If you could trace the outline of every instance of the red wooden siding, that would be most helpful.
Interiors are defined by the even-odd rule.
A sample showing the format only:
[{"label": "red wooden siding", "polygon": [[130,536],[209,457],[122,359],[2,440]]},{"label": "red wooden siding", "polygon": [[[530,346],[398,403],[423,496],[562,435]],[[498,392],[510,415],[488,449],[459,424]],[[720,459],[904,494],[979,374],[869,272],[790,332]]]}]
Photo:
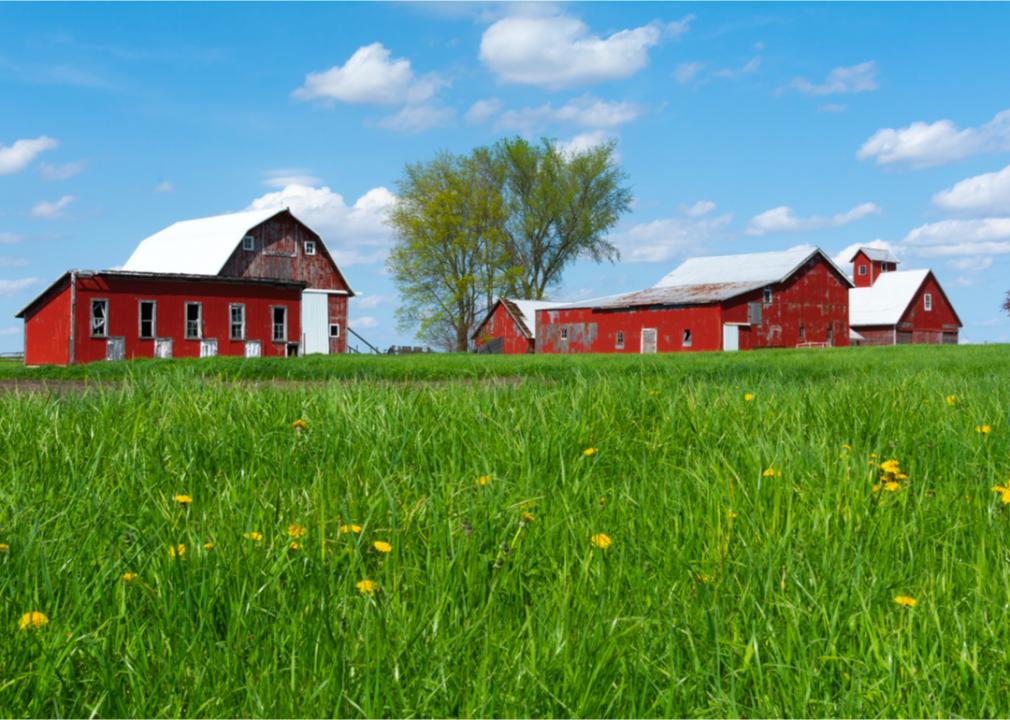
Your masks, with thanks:
[{"label": "red wooden siding", "polygon": [[[108,298],[108,337],[124,337],[126,358],[154,357],[154,339],[139,339],[139,300],[156,301],[156,338],[172,338],[172,357],[200,357],[200,339],[185,339],[185,303],[199,301],[202,305],[202,339],[217,339],[218,355],[245,355],[245,340],[260,340],[262,356],[284,356],[287,350],[287,342],[272,342],[272,306],[286,306],[288,342],[298,342],[300,335],[300,287],[237,283],[117,277],[112,274],[78,278],[75,320],[75,362],[82,363],[106,359],[106,338],[92,338],[90,332],[90,300]],[[244,340],[231,340],[229,330],[229,308],[231,304],[245,304],[246,336]]]},{"label": "red wooden siding", "polygon": [[[657,329],[657,352],[721,350],[721,309],[717,304],[682,308],[653,308],[609,309],[573,308],[537,311],[537,353],[641,353],[642,329]],[[691,330],[691,344],[685,348],[683,341],[684,330]],[[617,332],[624,332],[623,348],[617,348]],[[567,340],[561,340],[562,329],[567,330]]]},{"label": "red wooden siding", "polygon": [[[906,333],[911,335],[908,342],[937,344],[957,342],[960,321],[936,279],[930,271],[904,313],[897,327],[899,335]],[[932,310],[925,311],[924,298],[927,293],[932,294]]]},{"label": "red wooden siding", "polygon": [[70,332],[71,322],[71,293],[69,280],[66,280],[49,292],[43,302],[33,308],[35,312],[25,317],[25,365],[38,365],[49,364],[64,365],[69,363]]},{"label": "red wooden siding", "polygon": [[331,354],[346,352],[347,338],[348,296],[342,295],[330,294],[328,297],[328,303],[329,325],[338,324],[340,328],[338,337],[329,336],[329,350]]},{"label": "red wooden siding", "polygon": [[513,318],[502,302],[498,301],[494,309],[474,335],[474,343],[478,349],[495,339],[502,338],[502,354],[520,354],[532,352],[534,344],[532,339],[525,336],[519,329]]},{"label": "red wooden siding", "polygon": [[[893,263],[872,260],[861,250],[853,257],[853,279],[855,287],[859,288],[872,286],[881,273],[895,271],[897,266]],[[861,274],[861,268],[865,268],[864,274]]]},{"label": "red wooden siding", "polygon": [[[284,212],[254,228],[249,234],[255,238],[255,250],[244,250],[241,241],[218,275],[230,277],[264,278],[305,282],[309,288],[348,291],[348,286],[317,234],[296,219],[289,212]],[[305,249],[305,241],[315,242],[315,255],[306,255]]]}]

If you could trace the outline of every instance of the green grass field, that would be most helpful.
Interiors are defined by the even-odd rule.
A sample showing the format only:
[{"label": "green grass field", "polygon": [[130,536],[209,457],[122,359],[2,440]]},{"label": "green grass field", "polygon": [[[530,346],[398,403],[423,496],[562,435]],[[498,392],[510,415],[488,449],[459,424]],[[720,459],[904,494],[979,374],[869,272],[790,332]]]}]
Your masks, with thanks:
[{"label": "green grass field", "polygon": [[[107,364],[59,370],[0,367],[0,716],[1006,716],[1010,711],[1010,509],[991,487],[1010,483],[1010,346],[893,348],[648,357],[364,357]],[[879,463],[893,458],[901,465],[895,491],[881,487]],[[18,628],[29,612],[43,613],[48,624]],[[612,540],[604,550],[590,540],[600,533]]]}]

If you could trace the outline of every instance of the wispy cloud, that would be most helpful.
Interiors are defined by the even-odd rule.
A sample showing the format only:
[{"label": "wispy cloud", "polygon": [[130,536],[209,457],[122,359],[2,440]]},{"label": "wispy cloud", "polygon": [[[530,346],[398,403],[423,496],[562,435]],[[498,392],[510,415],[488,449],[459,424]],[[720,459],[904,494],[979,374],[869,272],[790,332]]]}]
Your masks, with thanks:
[{"label": "wispy cloud", "polygon": [[50,219],[59,217],[70,204],[76,200],[76,197],[72,195],[65,195],[55,201],[51,202],[44,201],[38,203],[31,209],[31,215],[37,218]]},{"label": "wispy cloud", "polygon": [[931,123],[915,122],[903,128],[884,128],[876,131],[860,148],[856,154],[859,159],[872,159],[879,165],[905,165],[916,169],[945,164],[983,153],[1010,151],[1010,110],[1004,110],[996,115],[992,120],[978,127],[959,129],[952,121],[945,119]]},{"label": "wispy cloud", "polygon": [[56,139],[44,135],[33,139],[18,139],[8,146],[0,144],[0,175],[14,174],[24,169],[42,152],[56,148],[59,144]]},{"label": "wispy cloud", "polygon": [[823,82],[815,83],[803,77],[794,78],[791,82],[779,91],[791,89],[813,96],[822,96],[836,94],[858,93],[872,91],[878,89],[879,85],[877,81],[877,66],[873,60],[855,65],[846,67],[837,67],[831,70]]},{"label": "wispy cloud", "polygon": [[830,216],[820,216],[798,217],[790,206],[781,206],[767,210],[751,218],[746,231],[747,235],[757,236],[775,233],[804,231],[843,226],[855,221],[881,212],[880,208],[871,201],[856,206],[847,211]]}]

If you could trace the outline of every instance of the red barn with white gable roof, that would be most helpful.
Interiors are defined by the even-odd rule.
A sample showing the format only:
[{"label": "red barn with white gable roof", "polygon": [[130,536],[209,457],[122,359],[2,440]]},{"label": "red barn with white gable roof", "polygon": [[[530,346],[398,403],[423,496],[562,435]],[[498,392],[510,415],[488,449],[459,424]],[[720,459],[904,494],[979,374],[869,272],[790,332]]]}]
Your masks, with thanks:
[{"label": "red barn with white gable roof", "polygon": [[344,352],[348,299],[354,295],[319,236],[288,211],[272,209],[230,214],[177,223],[142,241],[120,271],[68,271],[17,315],[25,319],[25,364],[64,364],[139,357],[202,357],[216,355],[274,356]]},{"label": "red barn with white gable roof", "polygon": [[500,298],[493,304],[484,318],[471,335],[476,351],[483,354],[514,354],[533,353],[535,349],[536,327],[536,314],[537,310],[553,307],[560,303],[549,301],[521,300]]},{"label": "red barn with white gable roof", "polygon": [[540,353],[611,352],[635,353],[732,350],[767,348],[848,346],[848,292],[853,284],[821,249],[797,248],[789,251],[695,258],[687,260],[650,289],[537,310],[536,352]]}]

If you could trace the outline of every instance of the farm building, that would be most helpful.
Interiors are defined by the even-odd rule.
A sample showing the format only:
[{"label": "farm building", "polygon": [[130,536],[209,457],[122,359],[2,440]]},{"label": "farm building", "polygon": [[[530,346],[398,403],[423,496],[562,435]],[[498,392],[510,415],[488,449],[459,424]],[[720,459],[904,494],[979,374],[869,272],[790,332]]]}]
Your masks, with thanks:
[{"label": "farm building", "polygon": [[956,344],[962,324],[950,301],[930,269],[896,271],[898,260],[888,251],[861,247],[852,258],[855,286],[849,293],[849,322],[853,333],[857,335],[856,343],[862,345],[905,344],[909,343]]},{"label": "farm building", "polygon": [[636,353],[731,350],[786,347],[840,346],[849,345],[848,292],[853,284],[821,249],[800,248],[787,251],[695,258],[687,260],[652,287],[646,290],[536,310],[536,351],[540,353],[613,352]]},{"label": "farm building", "polygon": [[72,364],[97,360],[145,357],[202,357],[216,355],[273,356],[344,352],[348,299],[354,295],[319,236],[285,209],[237,213],[177,223],[143,240],[120,271],[68,271],[16,315],[25,319],[25,364]]},{"label": "farm building", "polygon": [[499,297],[492,305],[487,314],[472,334],[471,338],[478,353],[507,354],[533,353],[535,349],[536,327],[536,311],[561,304],[549,301],[518,300]]}]

